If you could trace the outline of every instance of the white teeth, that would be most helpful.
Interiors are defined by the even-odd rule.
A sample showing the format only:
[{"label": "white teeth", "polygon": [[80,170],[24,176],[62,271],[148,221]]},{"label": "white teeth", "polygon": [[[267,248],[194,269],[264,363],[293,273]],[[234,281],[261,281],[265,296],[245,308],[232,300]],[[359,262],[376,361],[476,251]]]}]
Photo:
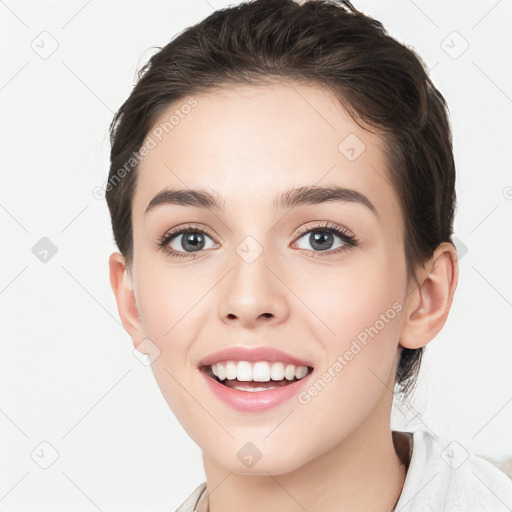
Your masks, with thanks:
[{"label": "white teeth", "polygon": [[232,361],[228,361],[226,365],[226,377],[228,380],[232,380],[236,379],[237,375],[237,364]]},{"label": "white teeth", "polygon": [[256,362],[252,370],[252,380],[260,382],[266,382],[270,381],[271,373],[269,365],[265,362]]},{"label": "white teeth", "polygon": [[[252,377],[252,368],[250,363],[246,361],[239,361],[237,368],[237,379],[241,381],[249,381],[253,380]],[[222,363],[218,363],[218,367],[223,367]],[[224,379],[219,376],[220,381]]]},{"label": "white teeth", "polygon": [[293,365],[287,365],[285,371],[285,378],[288,380],[293,380],[295,376],[295,366]]},{"label": "white teeth", "polygon": [[285,376],[285,367],[283,363],[279,362],[276,362],[272,364],[271,371],[271,375],[270,375],[272,380],[282,380]]},{"label": "white teeth", "polygon": [[262,361],[251,363],[247,361],[226,361],[211,365],[211,372],[222,381],[226,379],[231,380],[265,382],[272,381],[279,381],[285,378],[288,380],[301,379],[309,373],[307,366],[297,366],[280,362],[270,362]]},{"label": "white teeth", "polygon": [[226,377],[226,373],[225,366],[221,365],[222,364],[217,364],[217,375],[220,380],[224,380]]},{"label": "white teeth", "polygon": [[307,367],[301,366],[297,366],[295,372],[295,377],[298,379],[300,379],[306,376],[308,372],[308,371]]}]

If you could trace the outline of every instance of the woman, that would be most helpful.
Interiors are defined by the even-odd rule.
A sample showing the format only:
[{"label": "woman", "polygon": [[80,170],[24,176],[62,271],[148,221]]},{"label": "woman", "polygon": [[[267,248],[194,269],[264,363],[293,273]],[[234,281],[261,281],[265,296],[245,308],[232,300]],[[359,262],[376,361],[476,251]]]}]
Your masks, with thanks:
[{"label": "woman", "polygon": [[491,464],[427,432],[391,432],[390,419],[394,389],[404,397],[411,392],[419,367],[423,348],[439,333],[448,315],[458,280],[457,252],[451,240],[455,205],[455,172],[450,129],[445,101],[428,77],[417,55],[388,35],[379,22],[360,13],[349,2],[258,0],[217,11],[195,26],[188,28],[150,59],[132,93],[113,119],[111,165],[106,195],[118,249],[110,258],[111,281],[122,321],[138,351],[149,354],[155,377],[167,402],[189,435],[202,449],[206,480],[188,498],[178,511],[278,510],[345,511],[507,510],[512,504],[512,483]]}]

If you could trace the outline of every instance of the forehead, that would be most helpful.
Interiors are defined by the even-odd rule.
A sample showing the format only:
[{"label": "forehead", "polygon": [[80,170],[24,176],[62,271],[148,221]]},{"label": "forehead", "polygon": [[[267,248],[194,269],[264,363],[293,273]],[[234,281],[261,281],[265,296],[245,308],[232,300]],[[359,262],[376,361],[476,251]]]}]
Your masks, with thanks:
[{"label": "forehead", "polygon": [[148,134],[145,144],[152,147],[139,163],[136,191],[133,200],[133,217],[142,216],[152,198],[164,188],[206,188],[218,192],[226,207],[243,198],[254,205],[271,208],[275,203],[276,192],[289,189],[291,185],[319,185],[334,184],[359,191],[374,198],[373,204],[396,202],[389,178],[383,140],[379,134],[369,132],[358,125],[343,108],[331,91],[319,85],[278,82],[262,86],[236,86],[212,90],[181,99],[169,106],[156,122]]}]

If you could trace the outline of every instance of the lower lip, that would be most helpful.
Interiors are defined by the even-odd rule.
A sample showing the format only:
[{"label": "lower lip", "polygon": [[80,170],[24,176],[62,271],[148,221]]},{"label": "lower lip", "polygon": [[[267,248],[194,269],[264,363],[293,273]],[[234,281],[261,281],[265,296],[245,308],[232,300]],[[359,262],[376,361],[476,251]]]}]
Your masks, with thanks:
[{"label": "lower lip", "polygon": [[279,405],[297,395],[306,384],[312,372],[301,379],[285,386],[264,391],[252,392],[238,390],[225,386],[209,376],[204,370],[200,372],[206,380],[207,384],[214,394],[225,404],[237,410],[244,412],[258,412],[270,409]]}]

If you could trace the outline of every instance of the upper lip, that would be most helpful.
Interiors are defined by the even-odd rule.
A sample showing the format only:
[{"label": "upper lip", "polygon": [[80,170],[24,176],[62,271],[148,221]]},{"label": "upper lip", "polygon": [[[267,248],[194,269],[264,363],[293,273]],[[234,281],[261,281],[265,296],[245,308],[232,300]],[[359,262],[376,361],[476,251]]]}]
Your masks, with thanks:
[{"label": "upper lip", "polygon": [[311,363],[270,346],[263,346],[254,348],[244,347],[230,347],[211,354],[201,359],[198,366],[209,366],[219,362],[233,360],[254,362],[258,361],[281,362],[295,365],[296,366],[307,366],[312,367]]}]

